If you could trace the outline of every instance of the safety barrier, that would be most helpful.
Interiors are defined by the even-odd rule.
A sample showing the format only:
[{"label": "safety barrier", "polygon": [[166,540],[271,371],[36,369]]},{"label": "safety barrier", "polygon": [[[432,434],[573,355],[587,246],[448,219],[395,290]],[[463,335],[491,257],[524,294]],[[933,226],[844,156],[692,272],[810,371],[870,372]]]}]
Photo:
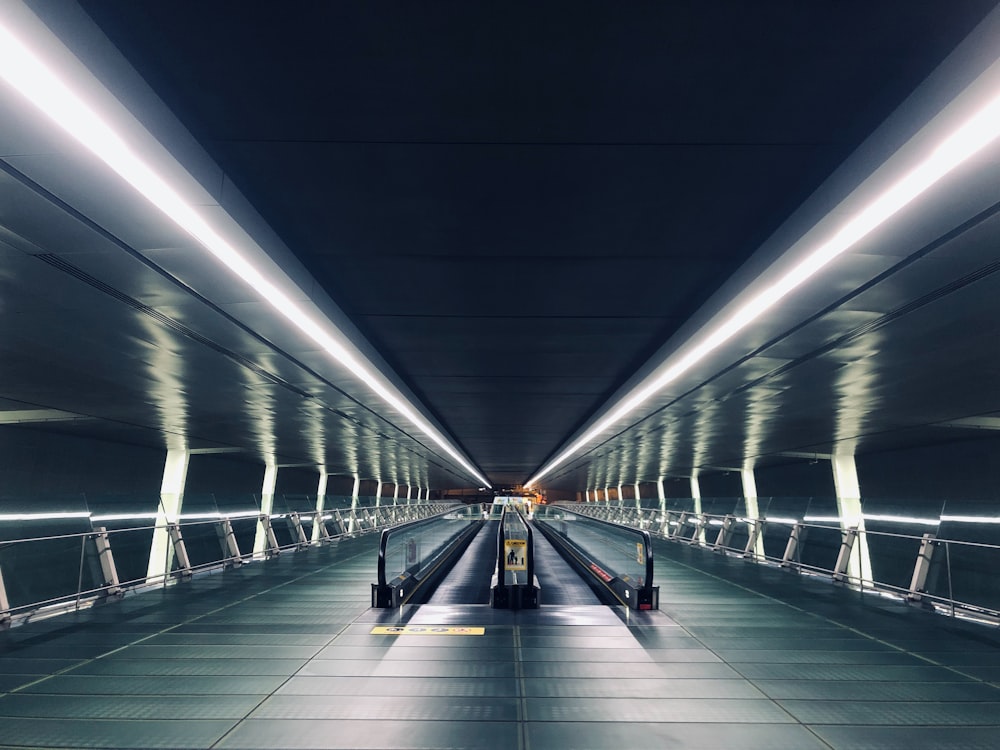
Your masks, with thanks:
[{"label": "safety barrier", "polygon": [[[939,538],[936,533],[911,534],[876,531],[858,526],[843,527],[835,516],[818,523],[782,517],[751,518],[733,514],[712,514],[594,503],[570,505],[575,513],[647,531],[660,538],[799,572],[823,576],[858,589],[896,595],[909,602],[919,603],[947,614],[1000,624],[1000,585],[984,586],[976,571],[996,571],[1000,565],[1000,545],[959,539]],[[873,547],[879,550],[879,565],[873,567],[871,559],[863,559],[860,550]],[[997,582],[995,574],[987,579]]]},{"label": "safety barrier", "polygon": [[[77,609],[151,587],[165,585],[204,572],[239,566],[255,559],[264,559],[313,545],[338,543],[341,538],[372,532],[382,528],[442,512],[447,505],[436,503],[270,514],[248,511],[187,520],[183,515],[173,522],[115,528],[93,525],[89,531],[0,540],[0,628],[27,619]],[[116,562],[115,551],[126,552],[126,565]],[[161,536],[162,558],[154,540]],[[80,524],[91,525],[85,517]]]},{"label": "safety barrier", "polygon": [[653,585],[654,567],[650,533],[576,511],[576,506],[556,505],[537,506],[534,516],[535,524],[577,569],[593,578],[620,602],[635,610],[656,610],[659,603],[659,588]]},{"label": "safety barrier", "polygon": [[372,584],[372,608],[390,608],[402,606],[419,594],[430,590],[448,568],[448,563],[465,548],[483,524],[483,511],[480,505],[454,505],[432,516],[387,528],[382,531],[378,553],[377,572],[378,582]]}]

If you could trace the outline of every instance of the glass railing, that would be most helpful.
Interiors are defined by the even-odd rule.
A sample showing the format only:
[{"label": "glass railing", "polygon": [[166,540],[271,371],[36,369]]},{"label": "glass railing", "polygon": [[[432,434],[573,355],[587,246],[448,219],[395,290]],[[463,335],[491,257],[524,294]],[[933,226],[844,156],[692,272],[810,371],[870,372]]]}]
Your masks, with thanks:
[{"label": "glass railing", "polygon": [[[648,531],[627,526],[598,517],[600,513],[576,513],[576,506],[547,505],[538,507],[534,516],[535,525],[553,542],[569,553],[586,572],[595,577],[623,603],[634,610],[658,609],[658,588],[653,585],[653,554]],[[583,504],[582,509],[589,511],[601,510]],[[638,513],[644,512],[633,505],[632,510]]]},{"label": "glass railing", "polygon": [[[0,624],[22,620],[41,611],[56,612],[188,577],[195,573],[232,566],[348,535],[354,515],[349,505],[316,512],[315,496],[277,496],[272,514],[262,515],[254,497],[240,496],[193,495],[184,499],[184,510],[174,523],[166,523],[147,508],[156,507],[157,500],[147,498],[111,503],[105,498],[88,499],[80,495],[67,498],[0,499]],[[368,518],[368,530],[397,524],[440,512],[445,506],[438,504],[414,504],[380,507],[377,518]],[[358,525],[354,534],[366,531]]]},{"label": "glass railing", "polygon": [[864,589],[896,593],[911,601],[918,601],[949,613],[1000,622],[1000,579],[994,574],[1000,565],[1000,518],[983,503],[953,500],[936,505],[931,512],[914,513],[913,507],[928,507],[926,502],[909,503],[871,498],[860,501],[862,523],[855,527],[844,527],[838,515],[836,498],[822,497],[800,498],[757,498],[757,515],[752,517],[743,498],[714,498],[700,500],[701,512],[695,512],[693,500],[667,500],[662,507],[637,507],[633,504],[575,503],[569,506],[574,512],[648,531],[657,536],[800,571],[822,575]]},{"label": "glass railing", "polygon": [[382,531],[377,559],[377,583],[372,583],[372,606],[378,608],[398,607],[406,603],[433,583],[446,566],[453,553],[461,549],[483,525],[483,509],[479,504],[440,506],[448,509],[435,515],[386,528]]}]

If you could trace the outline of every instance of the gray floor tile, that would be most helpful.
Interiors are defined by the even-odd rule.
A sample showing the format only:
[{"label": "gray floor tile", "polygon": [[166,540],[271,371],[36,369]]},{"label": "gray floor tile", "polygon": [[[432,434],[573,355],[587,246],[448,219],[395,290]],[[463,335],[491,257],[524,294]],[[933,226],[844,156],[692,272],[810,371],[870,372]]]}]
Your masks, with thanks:
[{"label": "gray floor tile", "polygon": [[569,680],[558,678],[524,678],[523,683],[524,695],[529,698],[545,697],[616,698],[645,699],[650,698],[685,698],[718,700],[733,699],[759,699],[767,697],[749,681],[737,679],[645,679],[637,678],[617,680]]},{"label": "gray floor tile", "polygon": [[873,701],[995,701],[1000,699],[1000,690],[987,684],[972,681],[947,683],[855,681],[761,680],[755,680],[753,684],[772,699],[787,700],[798,699],[828,701],[856,700]]},{"label": "gray floor tile", "polygon": [[939,703],[927,701],[915,702],[786,700],[779,703],[798,720],[806,724],[877,725],[944,725],[1000,726],[1000,702],[949,702]]},{"label": "gray floor tile", "polygon": [[813,731],[835,750],[912,750],[925,748],[936,750],[995,750],[998,746],[996,727],[926,727],[816,726]]},{"label": "gray floor tile", "polygon": [[250,719],[341,719],[370,720],[374,722],[395,721],[472,721],[477,722],[518,721],[518,699],[514,697],[433,697],[409,695],[405,701],[386,700],[386,696],[361,696],[353,695],[339,696],[333,701],[327,695],[309,696],[284,694],[269,698],[251,714]]},{"label": "gray floor tile", "polygon": [[241,676],[292,675],[307,662],[302,659],[236,659],[201,658],[189,659],[140,659],[111,658],[97,660],[84,664],[68,673],[74,675],[166,676]]},{"label": "gray floor tile", "polygon": [[590,679],[683,678],[705,678],[732,679],[741,676],[732,668],[722,663],[626,663],[528,662],[523,665],[524,676],[537,678]]},{"label": "gray floor tile", "polygon": [[513,678],[515,674],[514,663],[464,661],[454,662],[352,660],[337,660],[311,661],[297,673],[302,676],[375,676],[398,677],[443,678],[471,677],[476,678]]},{"label": "gray floor tile", "polygon": [[40,748],[107,748],[116,750],[177,749],[203,750],[218,740],[234,725],[234,721],[194,720],[161,721],[157,720],[131,721],[82,719],[41,721],[34,718],[0,718],[0,743],[10,746]]},{"label": "gray floor tile", "polygon": [[759,723],[778,724],[795,722],[792,718],[775,703],[767,699],[741,700],[678,698],[648,698],[638,699],[630,698],[533,698],[526,703],[527,720],[532,721],[558,722],[695,723],[735,723],[750,724]]},{"label": "gray floor tile", "polygon": [[54,695],[15,694],[0,697],[0,717],[13,717],[47,719],[125,719],[136,720],[159,719],[228,719],[237,720],[243,718],[265,699],[267,695],[213,695],[209,701],[203,696],[145,696],[123,695],[108,696],[98,695]]},{"label": "gray floor tile", "polygon": [[186,694],[210,696],[220,694],[240,695],[255,694],[270,694],[286,680],[286,676],[240,676],[234,677],[172,676],[60,675],[39,681],[23,689],[23,692],[35,694],[102,695],[182,695]]},{"label": "gray floor tile", "polygon": [[345,695],[378,696],[386,698],[395,698],[413,696],[495,696],[518,696],[518,682],[514,677],[500,678],[464,678],[430,679],[415,677],[294,676],[279,688],[276,694],[291,695],[341,696]]},{"label": "gray floor tile", "polygon": [[519,724],[511,722],[385,721],[374,725],[369,721],[347,720],[245,720],[216,747],[237,750],[271,750],[276,747],[291,750],[382,750],[389,747],[398,750],[489,750],[512,749],[518,747]]},{"label": "gray floor tile", "polygon": [[529,722],[526,726],[529,747],[535,748],[571,748],[575,750],[607,750],[611,748],[680,748],[687,750],[721,750],[732,748],[743,750],[830,750],[805,728],[793,725],[646,723],[587,723]]}]

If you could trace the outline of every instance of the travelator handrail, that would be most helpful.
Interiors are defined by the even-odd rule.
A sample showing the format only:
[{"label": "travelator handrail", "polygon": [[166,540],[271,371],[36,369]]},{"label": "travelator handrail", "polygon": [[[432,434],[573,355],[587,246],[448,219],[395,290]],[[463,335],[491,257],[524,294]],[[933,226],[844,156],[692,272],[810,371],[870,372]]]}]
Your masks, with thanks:
[{"label": "travelator handrail", "polygon": [[[654,585],[654,562],[651,536],[647,531],[577,513],[567,507],[561,506],[540,506],[536,511],[534,520],[539,529],[577,570],[595,580],[623,604],[634,610],[658,610],[659,588]],[[569,526],[579,523],[583,533],[571,532]]]},{"label": "travelator handrail", "polygon": [[[92,525],[89,516],[69,517],[92,526],[89,530],[0,539],[0,628],[39,616],[51,616],[190,578],[195,574],[212,572],[323,543],[336,544],[340,539],[370,532],[400,519],[440,512],[440,502],[363,508],[333,508],[321,510],[262,513],[257,509],[213,512],[208,519],[197,514],[180,515],[174,520],[157,519],[154,523],[145,523],[151,514],[122,515],[100,520],[109,525]],[[159,534],[164,536],[160,572],[150,574],[151,545]],[[258,526],[262,534],[263,549],[250,549]],[[141,559],[136,560],[135,545],[141,545]],[[277,534],[275,521],[288,526]],[[38,574],[44,573],[46,580],[39,589]],[[67,517],[55,516],[52,520],[62,522]],[[29,516],[26,521],[40,522]]]},{"label": "travelator handrail", "polygon": [[[449,567],[449,562],[467,547],[483,523],[481,506],[470,506],[458,503],[435,515],[386,528],[381,532],[377,563],[377,583],[372,583],[372,608],[392,608],[401,606],[411,600],[418,592],[425,591],[437,581]],[[443,522],[460,510],[466,517],[457,519],[467,521],[448,530]],[[400,559],[389,562],[398,553]],[[475,515],[470,512],[472,508],[476,509]]]},{"label": "travelator handrail", "polygon": [[[506,608],[517,609],[538,607],[540,590],[534,570],[534,544],[533,531],[519,508],[509,506],[505,506],[499,522],[497,537],[497,562],[491,586],[491,605],[495,608]],[[510,525],[519,527],[518,531],[512,534],[508,531],[508,516],[515,521]],[[524,576],[518,576],[523,570]]]}]

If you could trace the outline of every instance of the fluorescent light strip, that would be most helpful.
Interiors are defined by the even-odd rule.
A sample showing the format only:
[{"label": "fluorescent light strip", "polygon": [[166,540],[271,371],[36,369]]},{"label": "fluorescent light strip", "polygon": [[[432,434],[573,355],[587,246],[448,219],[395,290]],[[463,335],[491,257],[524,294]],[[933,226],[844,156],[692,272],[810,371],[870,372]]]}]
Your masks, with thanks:
[{"label": "fluorescent light strip", "polygon": [[849,220],[830,238],[815,248],[801,261],[776,281],[757,294],[660,375],[628,396],[615,408],[526,483],[531,486],[579,451],[589,442],[634,411],[669,384],[675,381],[711,353],[759,318],[782,299],[872,232],[951,172],[1000,136],[1000,96],[996,96],[949,136],[920,163]]},{"label": "fluorescent light strip", "polygon": [[54,512],[52,513],[28,513],[0,514],[0,522],[40,521],[45,520],[87,519],[91,518],[90,512]]},{"label": "fluorescent light strip", "polygon": [[986,516],[950,515],[942,515],[940,518],[941,522],[971,523],[984,524],[1000,524],[1000,517],[994,516]]},{"label": "fluorescent light strip", "polygon": [[881,522],[933,526],[938,526],[940,522],[940,518],[919,517],[889,515],[875,514],[863,514],[862,518],[867,521],[874,521]]},{"label": "fluorescent light strip", "polygon": [[491,486],[432,426],[382,384],[368,368],[332,337],[291,299],[267,279],[233,247],[228,243],[172,188],[131,150],[126,142],[10,31],[0,23],[0,76],[59,126],[104,162],[142,195],[252,288],[276,310],[430,439],[449,456],[484,485]]}]

